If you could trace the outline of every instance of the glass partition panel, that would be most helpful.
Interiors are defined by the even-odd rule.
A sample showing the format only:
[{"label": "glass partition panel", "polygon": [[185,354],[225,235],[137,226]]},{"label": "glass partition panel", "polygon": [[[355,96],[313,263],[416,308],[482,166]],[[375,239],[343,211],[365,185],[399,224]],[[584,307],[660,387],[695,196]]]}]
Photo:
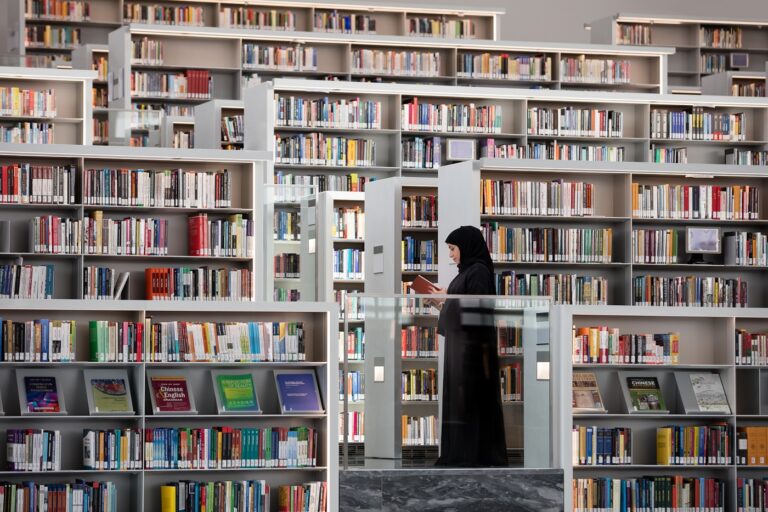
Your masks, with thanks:
[{"label": "glass partition panel", "polygon": [[160,110],[130,110],[109,108],[102,111],[106,113],[108,117],[109,144],[113,146],[156,147],[161,147],[161,130],[163,122],[164,112]]},{"label": "glass partition panel", "polygon": [[[341,467],[366,467],[371,468],[449,466],[550,468],[552,463],[551,391],[556,388],[550,384],[550,302],[549,298],[432,295],[380,296],[349,294],[342,309],[344,324],[340,326],[339,429]],[[364,335],[356,336],[358,327]]]}]

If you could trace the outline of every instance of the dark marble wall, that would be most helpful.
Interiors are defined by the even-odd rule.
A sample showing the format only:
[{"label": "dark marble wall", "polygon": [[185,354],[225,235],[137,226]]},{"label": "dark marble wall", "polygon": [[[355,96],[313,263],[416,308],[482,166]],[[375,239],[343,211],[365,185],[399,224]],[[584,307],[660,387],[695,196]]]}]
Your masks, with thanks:
[{"label": "dark marble wall", "polygon": [[558,512],[563,510],[563,474],[561,470],[511,469],[431,469],[357,470],[341,471],[339,479],[340,512],[408,511],[419,512]]}]

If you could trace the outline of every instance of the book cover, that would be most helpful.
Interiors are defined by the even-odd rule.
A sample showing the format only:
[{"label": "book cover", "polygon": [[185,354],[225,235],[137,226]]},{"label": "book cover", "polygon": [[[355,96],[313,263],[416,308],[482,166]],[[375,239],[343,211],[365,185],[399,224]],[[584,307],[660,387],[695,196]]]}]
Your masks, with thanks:
[{"label": "book cover", "polygon": [[126,382],[123,378],[90,378],[88,384],[91,389],[95,412],[100,413],[133,413],[133,409],[131,404]]},{"label": "book cover", "polygon": [[231,412],[259,412],[259,407],[253,380],[253,375],[249,373],[243,373],[241,374],[219,374],[215,376],[215,382],[220,399],[220,407],[222,411]]},{"label": "book cover", "polygon": [[606,412],[597,382],[594,374],[590,372],[573,372],[572,404],[573,412],[577,413],[594,412]]},{"label": "book cover", "polygon": [[700,411],[703,412],[717,412],[726,414],[730,414],[731,412],[723,386],[719,375],[715,373],[691,373],[689,376],[693,391]]},{"label": "book cover", "polygon": [[632,411],[637,412],[646,412],[663,413],[667,411],[657,378],[650,375],[650,377],[627,377],[626,380],[629,394],[632,406]]},{"label": "book cover", "polygon": [[56,377],[52,376],[24,376],[24,388],[26,397],[27,411],[31,413],[57,413],[61,412]]},{"label": "book cover", "polygon": [[436,285],[420,275],[417,275],[413,281],[410,286],[413,291],[418,294],[433,294]]},{"label": "book cover", "polygon": [[150,390],[154,399],[155,411],[165,413],[193,412],[193,408],[187,380],[185,376],[162,375],[164,376],[149,376],[150,384]]},{"label": "book cover", "polygon": [[289,371],[275,371],[275,379],[282,412],[323,412],[323,409],[316,380],[315,375],[313,370],[301,370]]}]

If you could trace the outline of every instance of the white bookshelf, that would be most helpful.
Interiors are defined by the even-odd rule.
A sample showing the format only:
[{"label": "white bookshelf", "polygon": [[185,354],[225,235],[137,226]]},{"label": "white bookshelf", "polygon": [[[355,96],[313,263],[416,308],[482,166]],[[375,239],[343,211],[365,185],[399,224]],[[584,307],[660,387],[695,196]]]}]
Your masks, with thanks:
[{"label": "white bookshelf", "polygon": [[768,83],[768,73],[757,71],[727,71],[709,75],[702,77],[702,93],[710,95],[742,96],[765,97],[766,84]]},{"label": "white bookshelf", "polygon": [[[59,430],[62,434],[62,470],[37,473],[2,471],[4,481],[72,482],[76,479],[113,481],[117,488],[117,511],[155,512],[161,510],[160,487],[168,482],[188,479],[207,481],[250,479],[265,480],[271,489],[271,512],[278,509],[277,486],[324,480],[328,486],[328,511],[338,508],[337,419],[337,372],[334,364],[337,307],[328,303],[279,304],[261,302],[223,305],[154,301],[82,301],[62,300],[44,301],[2,300],[0,306],[4,320],[23,321],[42,318],[77,321],[74,362],[24,363],[0,362],[1,395],[5,413],[0,419],[3,429],[34,427]],[[306,426],[318,429],[319,435],[317,467],[286,468],[195,470],[160,470],[146,469],[111,471],[83,470],[82,429],[178,427],[208,427],[221,425],[239,427]],[[148,318],[153,321],[232,322],[261,321],[303,322],[307,362],[231,363],[89,363],[89,320],[142,321]],[[131,383],[135,416],[89,416],[87,402],[74,399],[85,392],[82,371],[87,368],[126,369]],[[57,373],[68,408],[68,415],[42,417],[20,416],[14,374],[19,368],[41,368]],[[166,367],[183,369],[189,372],[190,390],[195,399],[199,415],[165,416],[153,414],[145,388],[147,370]],[[253,371],[256,390],[263,413],[237,416],[218,414],[210,378],[210,370],[223,368],[246,368]],[[314,368],[325,408],[322,413],[304,414],[281,414],[272,370]]]},{"label": "white bookshelf", "polygon": [[176,116],[163,116],[161,123],[161,136],[160,147],[167,147],[177,149],[191,149],[195,147],[195,122],[186,117]]},{"label": "white bookshelf", "polygon": [[[75,203],[62,205],[34,204],[1,204],[2,217],[10,220],[11,237],[10,252],[0,255],[4,264],[21,259],[24,263],[41,264],[55,264],[54,299],[83,298],[83,269],[87,266],[107,266],[130,274],[128,298],[144,298],[144,271],[146,267],[209,266],[234,269],[249,269],[253,276],[252,296],[257,300],[270,300],[272,295],[272,269],[271,246],[258,243],[272,231],[272,206],[266,203],[268,186],[272,183],[271,154],[250,151],[234,153],[211,150],[178,150],[163,148],[143,148],[57,145],[35,147],[18,144],[1,144],[0,155],[7,163],[27,163],[35,165],[74,166],[76,185]],[[227,258],[187,256],[187,219],[190,214],[201,210],[170,207],[158,208],[83,204],[83,174],[85,169],[183,169],[199,171],[229,170],[232,181],[232,207],[204,210],[214,218],[237,214],[253,220],[255,246],[250,257]],[[51,214],[75,220],[89,218],[94,211],[103,211],[104,218],[121,219],[128,217],[168,219],[168,256],[94,255],[78,252],[74,254],[38,254],[30,251],[29,224],[35,216]]]}]

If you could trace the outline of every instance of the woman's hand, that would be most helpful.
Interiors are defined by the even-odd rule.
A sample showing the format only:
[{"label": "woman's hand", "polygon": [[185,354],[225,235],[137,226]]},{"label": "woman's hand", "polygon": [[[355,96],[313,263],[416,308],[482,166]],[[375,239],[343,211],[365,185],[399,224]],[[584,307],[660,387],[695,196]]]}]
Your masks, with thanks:
[{"label": "woman's hand", "polygon": [[[428,306],[430,306],[440,310],[445,300],[444,298],[435,298],[431,299],[424,299],[424,303]],[[429,294],[443,295],[447,294],[447,290],[434,285],[431,290]]]}]

